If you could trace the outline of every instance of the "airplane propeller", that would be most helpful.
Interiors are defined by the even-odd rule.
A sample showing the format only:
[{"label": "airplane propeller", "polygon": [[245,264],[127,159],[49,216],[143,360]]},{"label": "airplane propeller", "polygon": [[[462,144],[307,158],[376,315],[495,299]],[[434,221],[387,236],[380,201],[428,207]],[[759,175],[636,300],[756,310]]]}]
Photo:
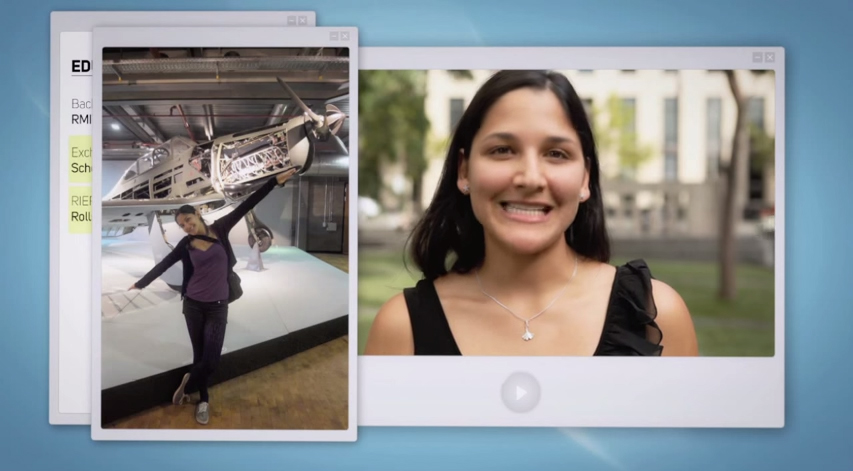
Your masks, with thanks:
[{"label": "airplane propeller", "polygon": [[299,106],[317,126],[314,131],[320,141],[326,141],[332,136],[335,140],[336,144],[346,153],[346,147],[340,139],[336,135],[342,126],[346,115],[338,108],[331,104],[327,104],[324,116],[319,115],[310,109],[296,94],[288,84],[279,77],[276,78],[280,85],[290,94],[293,99]]},{"label": "airplane propeller", "polygon": [[337,147],[337,150],[343,154],[348,155],[348,150],[347,148],[341,139],[336,135],[332,135],[332,137]]},{"label": "airplane propeller", "polygon": [[275,77],[279,83],[291,96],[309,117],[318,124],[322,124],[323,120],[322,117],[313,112],[296,94],[287,83],[283,81],[280,77]]},{"label": "airplane propeller", "polygon": [[344,154],[348,154],[348,151],[342,140],[337,135],[343,125],[346,115],[337,107],[331,104],[326,104],[326,125],[331,138],[333,139],[337,146],[339,151]]}]

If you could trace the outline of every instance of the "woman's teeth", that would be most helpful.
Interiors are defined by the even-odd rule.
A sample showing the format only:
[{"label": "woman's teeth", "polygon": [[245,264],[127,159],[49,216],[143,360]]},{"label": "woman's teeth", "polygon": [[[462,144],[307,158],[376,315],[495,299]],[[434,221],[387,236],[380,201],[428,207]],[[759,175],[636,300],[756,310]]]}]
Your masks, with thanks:
[{"label": "woman's teeth", "polygon": [[537,215],[545,215],[547,212],[547,208],[542,206],[525,206],[509,204],[505,204],[504,208],[507,212],[519,214],[530,215],[536,216]]}]

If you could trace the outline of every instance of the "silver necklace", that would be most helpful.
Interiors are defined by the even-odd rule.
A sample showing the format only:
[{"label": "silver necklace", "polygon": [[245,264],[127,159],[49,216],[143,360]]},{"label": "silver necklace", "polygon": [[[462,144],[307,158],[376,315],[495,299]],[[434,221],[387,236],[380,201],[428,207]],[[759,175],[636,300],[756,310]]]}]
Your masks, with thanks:
[{"label": "silver necklace", "polygon": [[544,313],[561,297],[577,273],[578,269],[578,259],[575,255],[575,266],[571,277],[564,287],[548,305],[538,313],[527,319],[522,318],[516,314],[509,308],[484,290],[479,275],[479,270],[475,271],[475,275],[480,289],[483,294],[491,299],[496,303],[525,324],[525,332],[522,336],[523,340],[528,341],[534,339],[534,334],[530,332],[529,325],[530,322]]}]

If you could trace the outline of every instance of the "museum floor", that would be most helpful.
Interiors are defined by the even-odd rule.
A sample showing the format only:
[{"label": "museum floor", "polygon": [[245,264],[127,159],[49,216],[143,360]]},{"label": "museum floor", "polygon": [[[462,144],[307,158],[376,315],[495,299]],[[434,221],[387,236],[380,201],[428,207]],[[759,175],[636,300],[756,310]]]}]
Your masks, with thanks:
[{"label": "museum floor", "polygon": [[195,404],[176,405],[166,404],[110,424],[106,428],[139,429],[257,429],[273,430],[284,429],[290,430],[299,429],[317,430],[328,429],[346,429],[348,417],[347,359],[348,337],[342,337],[276,363],[210,388],[210,422],[206,425],[199,425],[194,418]]},{"label": "museum floor", "polygon": [[[306,429],[313,430],[348,428],[348,335],[318,346],[275,363],[210,388],[210,422],[206,425],[199,425],[194,418],[195,404],[172,405],[165,404],[106,425],[105,428],[138,429],[252,429],[257,430]],[[344,271],[348,271],[348,259],[346,255],[312,254],[316,257]]]}]

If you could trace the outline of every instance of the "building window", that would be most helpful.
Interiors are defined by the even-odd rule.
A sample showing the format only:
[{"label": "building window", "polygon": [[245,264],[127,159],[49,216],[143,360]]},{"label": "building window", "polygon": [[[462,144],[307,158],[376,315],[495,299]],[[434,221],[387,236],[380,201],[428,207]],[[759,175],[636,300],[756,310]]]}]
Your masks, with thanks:
[{"label": "building window", "polygon": [[664,165],[664,176],[666,181],[676,181],[678,178],[678,98],[665,98],[665,120]]},{"label": "building window", "polygon": [[591,128],[594,130],[593,100],[589,98],[583,98],[582,101],[583,107]]},{"label": "building window", "polygon": [[706,147],[708,171],[708,179],[715,179],[719,177],[722,148],[721,128],[722,110],[722,99],[717,97],[707,98],[706,111],[706,136],[707,142]]},{"label": "building window", "polygon": [[452,98],[450,101],[450,127],[449,134],[452,135],[456,127],[464,112],[464,99]]},{"label": "building window", "polygon": [[588,118],[591,117],[592,107],[592,99],[588,98],[583,98],[582,101],[583,106]]},{"label": "building window", "polygon": [[627,133],[634,136],[636,132],[636,100],[633,98],[622,98],[622,108],[625,118],[623,132]]},{"label": "building window", "polygon": [[633,212],[635,200],[634,195],[630,194],[622,195],[622,203],[623,213],[624,217],[629,218],[633,217]]},{"label": "building window", "polygon": [[[622,118],[624,119],[622,132],[629,136],[629,139],[634,140],[633,144],[636,144],[636,99],[632,98],[622,98],[621,103],[621,110],[623,114]],[[636,168],[624,166],[621,166],[621,173],[623,178],[630,180],[636,179]]]},{"label": "building window", "polygon": [[750,134],[749,138],[750,144],[748,171],[749,186],[748,187],[748,200],[744,215],[747,220],[758,220],[764,204],[765,194],[765,182],[764,169],[761,164],[760,158],[755,151],[755,145],[751,131],[752,127],[757,128],[758,132],[765,132],[765,102],[763,97],[750,97],[747,106],[747,119]]},{"label": "building window", "polygon": [[764,97],[751,97],[748,102],[748,122],[751,124],[756,126],[759,130],[765,130],[764,109]]}]

